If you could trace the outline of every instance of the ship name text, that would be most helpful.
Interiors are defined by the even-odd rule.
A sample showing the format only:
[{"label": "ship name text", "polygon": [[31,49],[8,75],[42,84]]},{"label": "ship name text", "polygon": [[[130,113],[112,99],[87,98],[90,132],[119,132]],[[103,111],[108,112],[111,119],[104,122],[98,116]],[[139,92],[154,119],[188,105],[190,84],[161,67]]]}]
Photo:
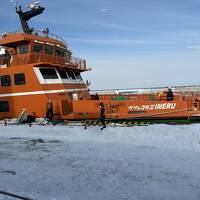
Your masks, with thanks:
[{"label": "ship name text", "polygon": [[174,110],[176,107],[176,103],[162,103],[160,104],[145,105],[137,106],[139,105],[133,106],[129,106],[128,109],[130,111],[138,111],[153,110]]}]

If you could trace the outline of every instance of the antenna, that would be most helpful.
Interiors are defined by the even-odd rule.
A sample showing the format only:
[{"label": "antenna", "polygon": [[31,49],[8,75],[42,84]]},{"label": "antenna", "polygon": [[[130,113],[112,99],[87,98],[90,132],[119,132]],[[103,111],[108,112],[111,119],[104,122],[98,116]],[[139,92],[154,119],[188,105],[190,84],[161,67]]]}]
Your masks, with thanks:
[{"label": "antenna", "polygon": [[27,8],[34,9],[38,9],[39,7],[40,1],[35,1],[37,2],[27,4],[25,7]]},{"label": "antenna", "polygon": [[36,1],[36,2],[28,4],[26,7],[27,8],[29,8],[29,10],[25,11],[22,10],[21,6],[18,7],[17,5],[16,9],[16,13],[19,15],[23,31],[25,32],[23,33],[31,34],[32,30],[30,29],[28,25],[28,21],[32,18],[42,13],[45,9],[44,7],[40,7],[39,5],[40,1]]}]

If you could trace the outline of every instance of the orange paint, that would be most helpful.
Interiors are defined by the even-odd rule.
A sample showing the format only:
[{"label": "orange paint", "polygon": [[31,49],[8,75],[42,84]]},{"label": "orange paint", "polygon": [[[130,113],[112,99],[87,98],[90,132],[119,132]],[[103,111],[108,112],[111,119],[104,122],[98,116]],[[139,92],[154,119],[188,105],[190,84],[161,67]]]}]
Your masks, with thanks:
[{"label": "orange paint", "polygon": [[[111,94],[105,95],[99,95],[99,100],[94,100],[94,96],[89,93],[88,85],[83,82],[80,78],[80,73],[90,70],[87,66],[85,60],[73,57],[67,45],[61,38],[55,39],[55,35],[48,34],[48,36],[23,33],[4,34],[0,40],[0,44],[7,52],[7,60],[0,56],[0,76],[10,75],[11,80],[10,85],[4,86],[0,83],[0,119],[14,118],[19,116],[23,108],[31,115],[37,118],[44,118],[46,114],[46,105],[49,100],[52,100],[54,111],[54,119],[76,120],[99,119],[99,103],[103,102],[106,109],[106,119],[112,120],[151,119],[196,118],[200,118],[200,102],[198,97],[192,96],[189,97],[176,93],[173,101],[167,101],[165,93],[129,95]],[[16,84],[14,78],[18,74],[25,76],[25,83]],[[41,69],[46,69],[45,74],[49,70],[54,69],[46,75],[41,73]],[[44,76],[51,76],[54,72],[54,77],[49,78]]]}]

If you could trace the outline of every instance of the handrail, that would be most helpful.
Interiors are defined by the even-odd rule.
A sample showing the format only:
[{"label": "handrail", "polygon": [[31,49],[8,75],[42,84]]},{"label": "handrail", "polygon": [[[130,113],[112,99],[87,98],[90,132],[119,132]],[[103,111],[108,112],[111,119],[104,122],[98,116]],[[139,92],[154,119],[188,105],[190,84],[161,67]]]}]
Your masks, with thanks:
[{"label": "handrail", "polygon": [[[57,40],[63,43],[67,46],[68,46],[67,42],[61,37],[55,34],[51,33],[46,33],[42,31],[38,30],[35,30],[35,28],[31,35],[39,36],[44,37],[46,37]],[[11,35],[19,33],[25,33],[21,30],[16,30],[18,31],[6,32],[1,34],[0,38],[2,38],[8,35]]]},{"label": "handrail", "polygon": [[86,70],[86,61],[83,59],[75,57],[69,57],[71,58],[64,56],[66,57],[61,57],[54,55],[50,55],[43,53],[29,53],[31,54],[23,55],[17,55],[13,56],[11,64],[11,66],[14,66],[26,64],[31,64],[39,62],[45,62],[54,64],[67,65],[70,67],[83,70]]},{"label": "handrail", "polygon": [[81,69],[86,69],[86,60],[72,56],[70,58],[70,63],[74,65],[75,65],[79,66],[77,67]]},{"label": "handrail", "polygon": [[[134,101],[146,100],[150,102],[154,102],[157,101],[161,102],[163,101],[167,101],[167,96],[164,96],[160,97],[156,94],[158,93],[152,94],[132,94],[134,95],[130,94],[128,95],[118,94],[99,94],[97,93],[101,99],[102,100],[110,99],[115,100],[136,100]],[[174,100],[179,101],[180,101],[180,102],[184,100],[184,96],[176,94],[174,94],[173,102]]]}]

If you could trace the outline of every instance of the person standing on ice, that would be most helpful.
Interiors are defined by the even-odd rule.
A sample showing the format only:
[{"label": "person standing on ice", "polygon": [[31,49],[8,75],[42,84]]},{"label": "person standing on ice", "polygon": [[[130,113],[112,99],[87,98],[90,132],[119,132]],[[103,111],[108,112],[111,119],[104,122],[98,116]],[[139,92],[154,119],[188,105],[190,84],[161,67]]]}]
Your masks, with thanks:
[{"label": "person standing on ice", "polygon": [[53,119],[53,104],[51,100],[52,99],[49,99],[47,104],[46,107],[46,115],[45,119],[49,120],[47,121],[52,121]]},{"label": "person standing on ice", "polygon": [[105,108],[103,103],[102,102],[99,104],[100,110],[100,121],[103,127],[101,129],[102,131],[105,127],[106,129],[105,118]]}]

